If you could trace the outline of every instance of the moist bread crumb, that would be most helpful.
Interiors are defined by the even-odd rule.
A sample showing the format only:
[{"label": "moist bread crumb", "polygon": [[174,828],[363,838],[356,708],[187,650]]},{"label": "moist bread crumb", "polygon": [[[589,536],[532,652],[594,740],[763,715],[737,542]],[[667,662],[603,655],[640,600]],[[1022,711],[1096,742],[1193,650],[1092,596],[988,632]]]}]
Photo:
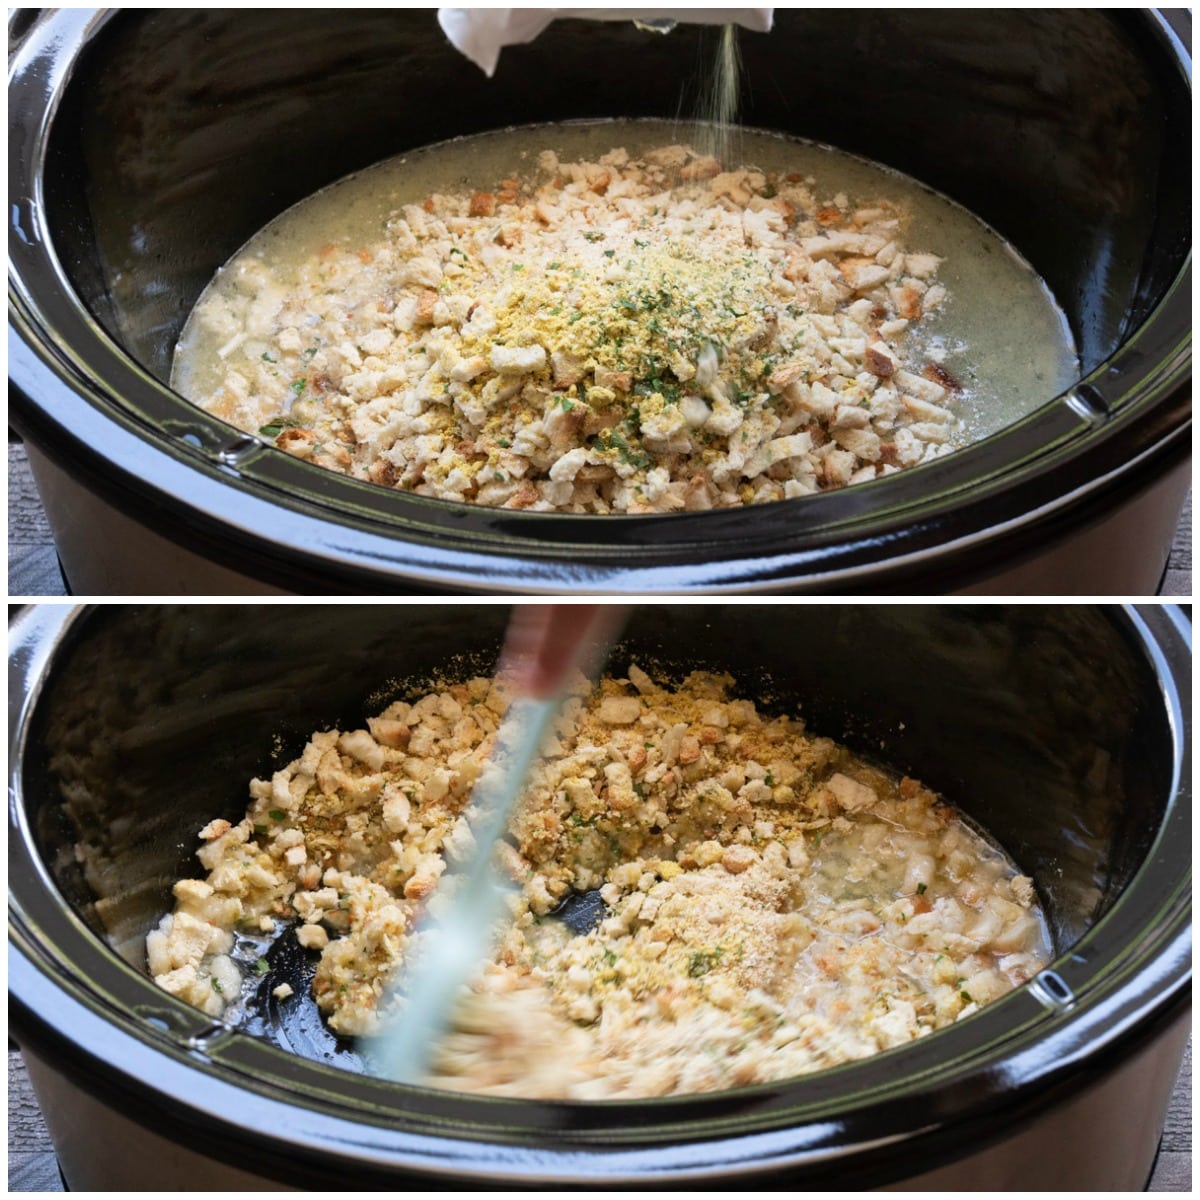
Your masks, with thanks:
[{"label": "moist bread crumb", "polygon": [[[892,1048],[948,1025],[1024,982],[1045,965],[1048,949],[1032,883],[917,780],[892,776],[788,716],[765,716],[722,675],[695,672],[672,686],[633,666],[626,678],[605,678],[593,689],[581,680],[547,740],[498,855],[514,886],[512,918],[434,1056],[432,1082],[447,1088],[495,1094],[595,1099],[690,1093],[793,1077]],[[388,990],[398,965],[414,950],[412,928],[421,911],[448,903],[438,879],[471,846],[470,795],[509,699],[505,681],[476,678],[393,704],[361,730],[316,732],[299,757],[268,779],[253,780],[245,818],[207,824],[198,856],[208,875],[175,884],[175,908],[147,938],[148,967],[160,986],[216,1016],[236,1016],[246,965],[235,962],[235,934],[291,928],[318,959],[313,992],[333,1031],[346,1036],[373,1035],[398,1000]],[[608,910],[592,932],[576,936],[551,914],[566,895],[598,888]]]},{"label": "moist bread crumb", "polygon": [[324,245],[304,263],[285,267],[248,252],[229,265],[234,285],[205,297],[193,317],[215,339],[224,370],[216,390],[187,397],[241,428],[259,433],[296,457],[384,486],[450,500],[519,509],[581,513],[655,513],[757,504],[863,483],[936,458],[967,441],[951,375],[913,356],[911,332],[948,297],[936,279],[939,257],[904,247],[905,213],[884,199],[861,207],[818,199],[811,179],[746,168],[732,171],[678,144],[633,157],[619,148],[594,161],[566,162],[544,151],[533,174],[504,180],[492,193],[437,194],[395,210],[380,240],[368,245]]}]

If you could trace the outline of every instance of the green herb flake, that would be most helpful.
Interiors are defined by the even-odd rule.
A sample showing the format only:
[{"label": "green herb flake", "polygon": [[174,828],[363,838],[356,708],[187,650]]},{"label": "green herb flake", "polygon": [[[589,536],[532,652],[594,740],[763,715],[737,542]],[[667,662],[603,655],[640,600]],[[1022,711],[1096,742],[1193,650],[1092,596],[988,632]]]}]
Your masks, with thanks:
[{"label": "green herb flake", "polygon": [[927,885],[923,883],[919,883],[916,890],[918,895],[924,895],[927,889]]},{"label": "green herb flake", "polygon": [[722,947],[718,946],[710,951],[696,951],[692,952],[689,959],[688,974],[694,978],[702,977],[708,973],[715,967],[722,957],[724,952]]},{"label": "green herb flake", "polygon": [[276,821],[282,821],[286,819],[286,814],[283,810],[275,809],[269,810],[269,816]]},{"label": "green herb flake", "polygon": [[215,977],[210,977],[211,988],[219,994],[223,994],[224,990],[220,981]]},{"label": "green herb flake", "polygon": [[262,957],[256,958],[255,967],[256,973],[261,976],[268,974],[270,968],[266,959]]},{"label": "green herb flake", "polygon": [[277,438],[284,429],[291,428],[303,428],[302,422],[287,416],[275,417],[265,425],[260,427],[258,431],[259,435],[273,439]]}]

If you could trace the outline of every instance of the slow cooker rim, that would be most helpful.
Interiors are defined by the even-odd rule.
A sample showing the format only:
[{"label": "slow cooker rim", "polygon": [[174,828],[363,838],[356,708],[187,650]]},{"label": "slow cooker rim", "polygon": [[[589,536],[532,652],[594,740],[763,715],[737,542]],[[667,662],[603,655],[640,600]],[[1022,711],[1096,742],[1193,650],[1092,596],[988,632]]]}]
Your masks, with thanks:
[{"label": "slow cooker rim", "polygon": [[[722,1153],[710,1165],[654,1163],[655,1147],[641,1153],[639,1162],[612,1173],[604,1147],[583,1146],[576,1153],[598,1152],[586,1161],[592,1169],[566,1169],[539,1171],[522,1159],[519,1146],[503,1172],[496,1169],[494,1144],[484,1145],[482,1154],[449,1156],[443,1161],[376,1154],[373,1160],[336,1158],[352,1143],[344,1136],[315,1137],[308,1131],[295,1140],[275,1139],[231,1118],[179,1104],[176,1097],[125,1093],[122,1080],[107,1072],[79,1083],[77,1046],[19,1002],[13,1004],[18,1026],[30,1033],[29,1048],[55,1070],[68,1069],[78,1086],[124,1115],[191,1150],[229,1159],[242,1149],[253,1154],[246,1167],[277,1181],[308,1188],[320,1183],[344,1187],[347,1170],[376,1179],[378,1186],[394,1186],[396,1171],[420,1175],[430,1180],[453,1179],[496,1185],[662,1185],[785,1177],[802,1168],[811,1180],[815,1156],[784,1151],[770,1158],[750,1157],[767,1139],[745,1148],[746,1138],[726,1138],[714,1144]],[[946,1165],[1026,1129],[1059,1102],[1101,1084],[1103,1072],[1115,1070],[1185,1018],[1190,1006],[1190,985],[1166,999],[1156,1011],[1142,1017],[1128,1033],[1036,1092],[1029,1089],[1006,1095],[1003,1107],[925,1129],[910,1138],[885,1138],[831,1149],[814,1164],[835,1187],[876,1187]],[[442,1139],[441,1149],[477,1148],[477,1142]],[[687,1142],[688,1153],[695,1152],[696,1142]],[[281,1116],[295,1111],[281,1105]]]},{"label": "slow cooker rim", "polygon": [[[1104,1002],[1101,1026],[1105,1037],[1111,1039],[1124,1036],[1145,1019],[1147,1010],[1158,1011],[1165,1007],[1174,1011],[1186,992],[1190,975],[1189,946],[1190,910],[1185,877],[1165,925],[1160,928],[1154,960],[1160,967],[1158,987],[1152,991],[1150,1000],[1142,996],[1141,1010],[1122,1022],[1116,1020],[1119,1014],[1111,1002]],[[1181,614],[1154,606],[1144,610],[1133,609],[1128,606],[1117,615],[1141,632],[1140,643],[1145,651],[1157,653],[1155,668],[1164,685],[1177,679],[1179,670],[1186,669],[1186,638],[1188,628]],[[51,652],[46,639],[32,636],[41,622],[38,616],[19,615],[12,631],[12,644],[18,653],[10,657],[10,672],[16,669],[18,683],[24,671],[28,687],[13,689],[12,695],[26,695],[30,698],[15,713],[10,708],[10,739],[26,728],[32,705],[37,696]],[[15,897],[10,910],[15,936],[12,942],[14,948],[13,977],[18,983],[14,991],[14,1002],[20,1012],[13,1026],[28,1028],[31,1041],[41,1041],[47,1031],[43,1030],[41,1037],[35,1027],[40,1018],[34,1018],[35,1004],[32,1009],[23,1007],[21,977],[30,978],[29,971],[34,971],[33,985],[25,984],[26,994],[31,985],[36,992],[38,985],[61,989],[64,985],[54,983],[47,968],[49,964],[38,968],[33,959],[39,956],[36,944],[36,922],[32,928],[25,922],[25,910]],[[1056,1060],[1069,1042],[1080,1043],[1087,1040],[1079,1036],[1080,1031],[1064,1011],[1052,1012],[1053,1006],[1047,1007],[1043,997],[1032,1000],[1039,1013],[1038,1021],[1031,1018],[1020,1025],[1022,1029],[1040,1025],[1043,1030],[1052,1025],[1051,1034],[1058,1039],[1059,1051],[1052,1055],[1045,1053],[1037,1069],[1026,1082],[1035,1090],[1042,1085],[1052,1081],[1051,1077],[1065,1065]],[[138,980],[139,991],[148,991],[158,1008],[169,1010],[176,1006],[185,1016],[190,1016],[192,1028],[202,1027],[213,1023],[197,1011],[177,1001],[172,1005],[174,998],[165,996],[146,979],[120,960],[71,913],[70,919],[95,952],[100,952],[109,963],[119,965],[129,978]],[[1189,786],[1184,768],[1190,754],[1190,731],[1181,708],[1174,723],[1177,775],[1181,788],[1171,806],[1175,823],[1188,820],[1184,794]],[[19,835],[21,830],[12,828],[12,821],[21,814],[19,802],[10,807],[10,848],[15,860],[26,852],[28,839]],[[1071,949],[1071,958],[1077,958],[1088,949],[1087,942],[1112,923],[1110,919],[1121,906],[1120,902]],[[79,608],[69,610],[55,605],[49,623],[58,620],[65,628],[75,619],[72,615],[89,611]],[[1146,885],[1153,848],[1129,885],[1121,901],[1138,885]],[[1028,999],[1029,991],[1024,989],[973,1018],[972,1024],[987,1018],[989,1012],[996,1014],[1007,1004],[1023,995]],[[19,742],[13,741],[12,748],[14,798],[21,794],[21,781],[16,766],[19,755],[15,752]],[[12,878],[17,879],[31,868],[40,873],[36,863],[30,859],[24,862],[12,862]],[[698,1097],[690,1099],[696,1102],[677,1106],[687,1109],[712,1107],[711,1098]],[[318,1069],[314,1075],[313,1092],[321,1092],[321,1078],[331,1074],[328,1069]],[[1166,844],[1168,823],[1165,819],[1155,844],[1160,847]],[[646,1102],[635,1106],[641,1115],[647,1115],[646,1109],[663,1102]],[[137,1005],[132,1004],[127,1007],[127,1019],[140,1019],[133,1010]],[[976,1076],[981,1078],[987,1063],[973,1065]],[[1081,1066],[1078,1061],[1071,1061],[1068,1054],[1067,1059],[1072,1070]],[[1100,998],[1098,992],[1088,1004],[1089,1010]],[[82,1028],[81,1022],[73,1021],[70,1026],[75,1030]],[[742,1093],[724,1093],[723,1097],[742,1097]],[[754,1092],[780,1090],[772,1088],[750,1089]],[[101,984],[88,972],[96,989]],[[461,1172],[461,1164],[446,1169]],[[174,1057],[181,1057],[177,1045],[174,1049]],[[218,1063],[213,1069],[231,1069]],[[1010,1062],[1003,1068],[1011,1072],[1013,1066]],[[1086,999],[1087,993],[1081,988],[1080,997]],[[1109,970],[1106,976],[1112,981],[1113,971]],[[980,1088],[981,1094],[990,1090],[985,1086]],[[332,1072],[338,1076],[345,1077],[345,1072]],[[277,1055],[290,1059],[281,1050]],[[98,1059],[103,1062],[103,1054],[97,1054]],[[688,1145],[695,1150],[689,1136]],[[1187,843],[1177,840],[1175,844],[1182,845]],[[1169,672],[1164,680],[1163,670]],[[155,1076],[152,1071],[147,1078]],[[157,1053],[166,1053],[160,1048]]]},{"label": "slow cooker rim", "polygon": [[[1161,344],[1146,379],[1144,346],[1186,307],[1190,258],[1138,330],[1059,404],[1051,400],[1029,419],[951,458],[885,482],[889,490],[877,504],[872,485],[806,499],[803,511],[787,500],[753,510],[609,521],[552,514],[516,514],[389,492],[303,464],[209,417],[208,454],[146,425],[119,396],[146,388],[187,408],[181,417],[203,430],[205,416],[143,370],[90,318],[59,265],[42,203],[10,225],[15,424],[56,459],[69,462],[117,506],[169,534],[183,526],[217,544],[245,539],[249,560],[304,574],[326,566],[358,578],[378,569],[434,586],[469,586],[481,579],[500,589],[549,592],[562,584],[634,591],[690,589],[753,590],[793,579],[845,586],[884,568],[899,574],[939,551],[1045,526],[1112,482],[1104,469],[1068,488],[1062,458],[1097,457],[1114,441],[1145,455],[1186,453],[1187,403],[1163,407],[1190,372],[1190,333],[1172,344],[1163,364]],[[69,296],[80,338],[64,335],[17,267],[20,261],[40,255]],[[345,508],[332,512],[322,499],[237,476],[237,461],[246,451],[303,480],[320,475],[320,486],[346,498]],[[38,169],[52,115],[20,144],[30,157],[14,168],[14,196],[41,184]],[[793,515],[829,501],[821,512],[846,511],[805,549],[790,531],[777,532]],[[994,492],[1012,491],[1017,466],[1036,474],[1044,485],[1041,503],[1004,512]],[[1022,446],[1002,470],[984,471],[992,490],[963,506],[961,492],[976,485],[975,465],[1005,458],[1004,445]],[[130,386],[114,389],[81,360],[83,344],[111,362]],[[365,505],[381,500],[410,512],[436,514],[441,524],[366,516]],[[531,545],[521,534],[566,528],[575,521],[573,539]],[[957,481],[944,495],[904,482],[924,473]],[[1106,398],[1124,370],[1144,377],[1116,405]],[[637,543],[653,521],[665,522],[672,540],[664,547]],[[603,544],[590,535],[619,529],[636,544]],[[184,469],[188,487],[174,488],[168,472]],[[673,533],[691,527],[697,531],[693,542],[678,542]],[[277,534],[267,533],[283,514],[293,525]],[[93,444],[106,432],[110,446],[104,455]],[[717,531],[733,539],[731,552],[714,538]],[[119,425],[122,437],[118,455],[111,430]],[[212,504],[197,504],[200,489],[213,496]],[[709,556],[712,561],[686,562],[686,554]],[[22,77],[17,54],[10,81]],[[762,527],[758,537],[748,536],[746,525]],[[1125,459],[1108,454],[1111,471]]]}]

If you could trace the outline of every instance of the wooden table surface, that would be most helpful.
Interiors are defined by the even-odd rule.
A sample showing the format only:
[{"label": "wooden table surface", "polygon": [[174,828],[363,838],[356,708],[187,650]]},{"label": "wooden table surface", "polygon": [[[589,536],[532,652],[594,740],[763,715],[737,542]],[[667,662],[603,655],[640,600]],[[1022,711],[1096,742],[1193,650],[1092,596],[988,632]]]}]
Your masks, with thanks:
[{"label": "wooden table surface", "polygon": [[[60,1191],[64,1189],[48,1134],[18,1051],[9,1051],[9,1191]],[[1147,1190],[1159,1192],[1191,1192],[1191,1046],[1190,1042],[1172,1098],[1158,1156]]]},{"label": "wooden table surface", "polygon": [[[30,473],[23,446],[11,441],[8,450],[9,480],[9,596],[33,597],[66,595],[66,591],[58,566],[50,531]],[[1191,597],[1191,501],[1190,496],[1177,530],[1160,594],[1165,596]]]}]

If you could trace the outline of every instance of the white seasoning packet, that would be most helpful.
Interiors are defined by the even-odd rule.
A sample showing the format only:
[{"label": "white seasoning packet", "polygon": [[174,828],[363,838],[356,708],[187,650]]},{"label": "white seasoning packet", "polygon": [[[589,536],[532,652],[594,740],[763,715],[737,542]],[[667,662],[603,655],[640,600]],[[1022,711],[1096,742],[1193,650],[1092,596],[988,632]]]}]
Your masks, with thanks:
[{"label": "white seasoning packet", "polygon": [[711,24],[737,24],[756,32],[769,32],[772,26],[774,8],[754,9],[576,9],[438,8],[439,24],[452,44],[490,77],[495,72],[502,47],[531,42],[558,17],[603,20],[622,20],[642,22],[671,22],[663,31],[672,27],[674,23]]}]

